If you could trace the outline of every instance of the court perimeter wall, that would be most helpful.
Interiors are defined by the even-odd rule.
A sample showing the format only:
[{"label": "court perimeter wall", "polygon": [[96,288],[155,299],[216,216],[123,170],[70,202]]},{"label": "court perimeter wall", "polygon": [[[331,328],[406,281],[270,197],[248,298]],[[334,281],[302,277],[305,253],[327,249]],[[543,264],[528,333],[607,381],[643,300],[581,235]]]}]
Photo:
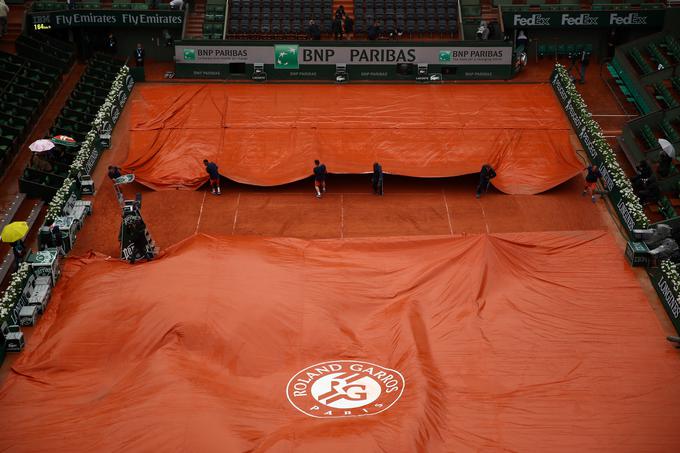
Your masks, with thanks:
[{"label": "court perimeter wall", "polygon": [[[324,80],[335,81],[340,66],[345,65],[347,80],[396,80],[413,81],[482,79],[495,80],[509,79],[512,75],[513,52],[511,43],[499,41],[453,41],[425,42],[379,41],[372,42],[352,41],[333,42],[329,41],[280,42],[266,41],[225,41],[185,40],[175,42],[176,76],[182,78],[228,79],[241,80]],[[265,74],[254,72],[257,64],[261,64]],[[427,65],[426,70],[418,72],[418,65]]]}]

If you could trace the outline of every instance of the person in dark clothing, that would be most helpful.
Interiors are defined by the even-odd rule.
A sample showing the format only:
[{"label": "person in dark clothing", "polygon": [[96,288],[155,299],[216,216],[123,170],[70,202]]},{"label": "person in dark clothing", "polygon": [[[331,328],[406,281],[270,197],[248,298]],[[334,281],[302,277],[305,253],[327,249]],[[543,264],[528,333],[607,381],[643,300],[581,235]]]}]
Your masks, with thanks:
[{"label": "person in dark clothing", "polygon": [[18,240],[12,243],[12,250],[14,258],[15,271],[17,271],[20,265],[23,260],[24,251],[25,249],[24,244],[22,240]]},{"label": "person in dark clothing", "polygon": [[347,39],[352,39],[353,35],[354,25],[354,21],[348,14],[345,18],[344,23],[344,29]]},{"label": "person in dark clothing", "polygon": [[376,195],[383,195],[383,173],[381,165],[377,161],[373,165],[373,172],[371,180],[372,181],[373,193]]},{"label": "person in dark clothing", "polygon": [[375,21],[370,25],[367,30],[367,36],[369,40],[377,40],[380,34],[379,22]]},{"label": "person in dark clothing", "polygon": [[673,159],[664,152],[661,152],[659,158],[659,162],[657,170],[657,174],[663,178],[667,177],[669,176]]},{"label": "person in dark clothing", "polygon": [[488,164],[484,164],[480,171],[479,180],[479,184],[476,191],[476,198],[480,198],[482,194],[486,193],[490,184],[490,180],[496,177],[496,173],[492,167]]},{"label": "person in dark clothing", "polygon": [[116,179],[121,176],[121,172],[119,167],[114,166],[110,166],[109,165],[107,174],[110,179],[115,182],[115,178]]},{"label": "person in dark clothing", "polygon": [[588,192],[591,196],[591,200],[594,204],[596,201],[595,195],[597,192],[597,185],[598,179],[602,177],[597,165],[593,165],[586,168],[587,173],[585,179],[586,183],[584,188],[581,194],[583,197]]},{"label": "person in dark clothing", "polygon": [[64,243],[61,231],[57,224],[52,224],[51,229],[52,239],[54,247],[57,248],[58,254],[65,255]]},{"label": "person in dark clothing", "polygon": [[645,181],[644,188],[639,191],[639,196],[641,204],[654,203],[658,202],[661,197],[661,192],[655,177],[651,176],[650,178]]},{"label": "person in dark clothing", "polygon": [[314,20],[310,20],[309,22],[308,33],[311,39],[316,40],[320,40],[321,38],[321,31],[319,26]]},{"label": "person in dark clothing", "polygon": [[117,54],[117,40],[113,34],[114,33],[109,33],[107,39],[106,44],[106,48],[107,52],[113,55]]},{"label": "person in dark clothing", "polygon": [[615,48],[617,44],[617,38],[615,29],[611,29],[607,40],[607,58],[611,60],[614,56],[615,52]]},{"label": "person in dark clothing", "polygon": [[143,67],[144,65],[145,52],[141,44],[142,43],[138,43],[136,48],[135,51],[135,59],[137,67]]},{"label": "person in dark clothing", "polygon": [[137,255],[138,253],[148,260],[153,259],[153,253],[148,250],[149,241],[147,240],[146,233],[146,228],[141,219],[137,219],[132,225],[130,233],[134,248],[132,256],[130,260],[131,264],[135,264]]},{"label": "person in dark clothing", "polygon": [[590,53],[584,50],[585,51],[582,51],[579,58],[580,62],[580,83],[585,83],[585,77],[586,69],[589,64],[590,57]]},{"label": "person in dark clothing", "polygon": [[343,19],[346,17],[346,13],[344,9],[344,5],[340,5],[336,11],[335,13],[335,17],[336,19],[338,18]]},{"label": "person in dark clothing", "polygon": [[633,186],[636,191],[642,189],[646,180],[652,176],[653,172],[647,161],[643,159],[636,167],[638,174],[631,178],[631,182]]},{"label": "person in dark clothing", "polygon": [[216,195],[221,195],[220,182],[220,177],[218,167],[214,162],[209,162],[206,158],[203,162],[205,166],[210,179],[210,182],[212,193]]},{"label": "person in dark clothing", "polygon": [[570,64],[567,70],[567,71],[570,75],[570,77],[573,82],[574,78],[571,74],[572,74],[572,71],[577,64],[579,60],[579,53],[575,52],[572,53],[569,53],[568,57],[570,61]]},{"label": "person in dark clothing", "polygon": [[66,1],[67,5],[67,7],[70,11],[71,10],[76,8],[76,1],[74,0],[68,0]]},{"label": "person in dark clothing", "polygon": [[335,40],[342,39],[343,37],[343,28],[344,26],[342,17],[339,17],[337,15],[333,22],[332,27],[333,32]]},{"label": "person in dark clothing", "polygon": [[316,194],[316,198],[321,198],[322,194],[326,192],[326,184],[327,170],[325,164],[321,164],[319,160],[314,160],[315,166],[313,170],[314,176],[314,182]]}]

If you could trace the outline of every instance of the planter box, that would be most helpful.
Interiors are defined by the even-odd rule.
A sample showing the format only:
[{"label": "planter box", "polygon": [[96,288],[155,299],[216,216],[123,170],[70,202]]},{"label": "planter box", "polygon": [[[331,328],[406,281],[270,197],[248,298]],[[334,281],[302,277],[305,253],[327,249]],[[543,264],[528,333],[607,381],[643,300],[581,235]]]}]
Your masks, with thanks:
[{"label": "planter box", "polygon": [[652,284],[656,291],[677,332],[680,333],[680,304],[678,296],[673,290],[670,282],[664,275],[660,269],[656,268],[648,270]]}]

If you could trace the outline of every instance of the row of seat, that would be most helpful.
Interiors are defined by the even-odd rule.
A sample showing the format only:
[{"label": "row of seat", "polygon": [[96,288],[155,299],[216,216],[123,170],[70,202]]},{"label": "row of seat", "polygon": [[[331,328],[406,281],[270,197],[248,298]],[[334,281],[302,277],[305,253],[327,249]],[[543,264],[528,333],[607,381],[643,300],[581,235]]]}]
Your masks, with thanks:
[{"label": "row of seat", "polygon": [[666,108],[674,108],[680,106],[680,104],[667,87],[664,82],[658,82],[652,85],[655,93],[656,100],[662,101]]},{"label": "row of seat", "polygon": [[649,62],[645,59],[640,51],[637,47],[633,47],[628,54],[629,58],[634,62],[640,72],[643,76],[651,74],[653,70]]},{"label": "row of seat", "polygon": [[[312,7],[320,6],[327,7],[332,7],[333,3],[333,0],[230,0],[229,5],[230,9],[233,8],[260,7],[264,9],[268,9],[279,6],[284,7],[293,7],[297,6]],[[208,4],[216,3],[220,4],[220,0],[208,0]],[[222,0],[221,3],[224,3],[224,0]]]},{"label": "row of seat", "polygon": [[24,57],[0,52],[0,104],[2,108],[0,112],[0,174],[4,173],[30,132],[33,125],[57,88],[60,78],[60,70],[47,64],[29,59]]},{"label": "row of seat", "polygon": [[[136,2],[128,0],[114,0],[111,5],[111,9],[138,10],[147,10],[151,9],[164,10],[171,10],[169,2],[164,2],[157,0],[155,3],[151,0]],[[31,9],[35,12],[64,10],[68,8],[66,1],[51,1],[39,0],[32,3]],[[75,9],[101,9],[103,4],[98,0],[89,0],[75,3]],[[225,1],[222,0],[221,4],[224,8]]]},{"label": "row of seat", "polygon": [[[333,0],[318,0],[314,1],[304,0],[281,1],[275,0],[262,0],[248,1],[230,0],[229,7],[228,32],[230,36],[237,37],[259,35],[289,36],[296,35],[303,35],[306,31],[309,20],[314,19],[319,25],[323,33],[330,33],[333,14]],[[208,22],[204,26],[204,36],[221,38],[222,29]]]},{"label": "row of seat", "polygon": [[[34,1],[31,7],[32,11],[38,12],[43,11],[55,11],[67,9],[67,5],[66,1],[50,1],[38,0]],[[76,8],[81,9],[97,9],[101,8],[101,2],[98,0],[90,0],[86,1],[78,2],[77,1]]]},{"label": "row of seat", "polygon": [[35,58],[39,55],[39,60],[60,69],[63,74],[73,66],[76,56],[75,49],[72,47],[65,48],[60,45],[55,45],[54,40],[38,34],[29,36],[30,35],[22,34],[16,39],[15,44],[16,49],[19,55],[24,55],[31,58]]},{"label": "row of seat", "polygon": [[538,43],[537,49],[539,57],[547,56],[551,57],[573,56],[571,55],[580,54],[583,50],[592,54],[593,48],[591,43],[579,44],[550,44]]},{"label": "row of seat", "polygon": [[[664,138],[672,142],[676,142],[680,140],[680,135],[677,128],[680,127],[680,119],[676,118],[671,120],[665,118],[655,125],[645,124],[637,131],[637,138],[644,146],[646,151],[654,150],[659,148],[658,138]],[[655,133],[653,127],[658,126],[663,135],[659,136]]]},{"label": "row of seat", "polygon": [[[275,34],[280,34],[284,35],[293,34],[305,34],[308,26],[308,20],[299,18],[295,19],[267,20],[256,18],[251,19],[233,20],[229,20],[228,30],[231,35],[236,35]],[[331,33],[331,23],[330,19],[322,20],[318,18],[317,22],[321,29],[322,33]]]},{"label": "row of seat", "polygon": [[383,20],[399,18],[406,18],[414,20],[431,20],[435,19],[439,21],[446,20],[457,20],[458,10],[456,1],[448,2],[433,2],[425,4],[368,4],[361,0],[355,0],[354,7],[354,14],[356,18],[360,19],[365,17]]}]

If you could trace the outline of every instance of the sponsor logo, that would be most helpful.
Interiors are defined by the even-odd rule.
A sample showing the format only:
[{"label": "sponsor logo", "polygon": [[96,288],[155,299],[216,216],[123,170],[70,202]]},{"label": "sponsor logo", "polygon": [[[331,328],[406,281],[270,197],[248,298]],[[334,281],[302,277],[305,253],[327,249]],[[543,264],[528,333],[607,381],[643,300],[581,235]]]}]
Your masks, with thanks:
[{"label": "sponsor logo", "polygon": [[112,104],[110,112],[111,121],[114,125],[116,123],[119,117],[120,113],[120,109],[116,104]]},{"label": "sponsor logo", "polygon": [[113,14],[106,12],[92,11],[94,12],[71,12],[55,13],[51,14],[56,26],[67,27],[78,25],[130,25],[134,26],[147,25],[155,25],[159,26],[170,25],[181,25],[183,22],[183,15],[173,12],[159,13],[161,12],[143,13],[131,13]]},{"label": "sponsor logo", "polygon": [[440,50],[439,53],[439,62],[446,63],[447,63],[451,62],[452,58],[452,51],[448,50]]},{"label": "sponsor logo", "polygon": [[130,75],[129,74],[126,78],[126,84],[128,92],[130,92],[132,89],[135,83],[135,82],[134,78]]},{"label": "sponsor logo", "polygon": [[619,212],[626,225],[629,230],[633,230],[635,227],[635,223],[624,202],[622,198],[616,205]]},{"label": "sponsor logo", "polygon": [[590,136],[587,131],[586,127],[583,127],[578,135],[585,149],[588,153],[592,161],[598,159],[598,152]]},{"label": "sponsor logo", "polygon": [[566,99],[567,101],[568,96],[559,78],[559,75],[556,71],[554,74],[553,81],[553,85],[555,89],[559,95],[561,99],[563,103]]},{"label": "sponsor logo", "polygon": [[118,94],[118,100],[121,111],[122,110],[127,100],[127,94],[125,90],[121,90]]},{"label": "sponsor logo", "polygon": [[543,16],[542,14],[533,14],[527,17],[521,14],[514,14],[513,17],[513,25],[528,26],[550,26],[550,17]]},{"label": "sponsor logo", "polygon": [[621,14],[615,13],[611,13],[609,23],[611,25],[647,25],[647,16],[642,16],[637,13]]},{"label": "sponsor logo", "polygon": [[670,310],[674,318],[678,318],[680,315],[680,306],[677,301],[673,292],[664,277],[659,282],[659,288],[663,295],[664,299]]},{"label": "sponsor logo", "polygon": [[608,172],[608,170],[602,164],[599,168],[601,175],[602,173],[602,178],[608,191],[610,192],[614,189],[614,184],[612,179]]},{"label": "sponsor logo", "polygon": [[280,45],[276,44],[274,49],[275,55],[275,69],[299,69],[298,56],[299,50],[299,46],[291,44],[284,45]]},{"label": "sponsor logo", "polygon": [[593,26],[598,25],[598,17],[591,16],[590,14],[585,13],[574,16],[570,14],[561,14],[561,25],[578,26]]},{"label": "sponsor logo", "polygon": [[398,371],[367,362],[357,361],[339,360],[312,365],[302,370],[292,377],[287,385],[286,391],[289,402],[299,411],[311,417],[320,418],[352,417],[378,414],[386,410],[396,403],[404,391],[405,379]]},{"label": "sponsor logo", "polygon": [[185,49],[184,48],[183,57],[185,61],[195,61],[196,59],[196,53],[195,49],[187,49],[189,48]]},{"label": "sponsor logo", "polygon": [[84,174],[91,174],[92,171],[99,157],[99,154],[98,147],[94,147],[86,163],[85,163],[83,168]]},{"label": "sponsor logo", "polygon": [[50,22],[50,15],[33,15],[32,18],[33,24],[49,24]]}]

